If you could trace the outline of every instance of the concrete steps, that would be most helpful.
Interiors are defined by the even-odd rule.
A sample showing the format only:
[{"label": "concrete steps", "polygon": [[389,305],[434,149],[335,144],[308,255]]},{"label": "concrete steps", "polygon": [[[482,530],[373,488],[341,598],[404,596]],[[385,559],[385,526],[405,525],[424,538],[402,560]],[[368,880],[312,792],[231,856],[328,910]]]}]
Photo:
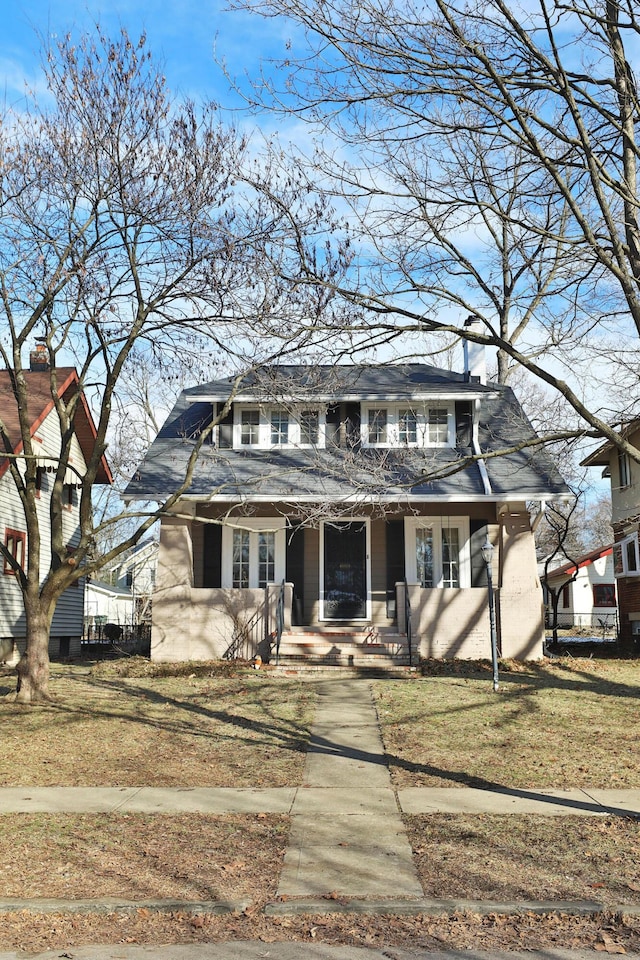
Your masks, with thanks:
[{"label": "concrete steps", "polygon": [[[282,635],[278,659],[280,667],[302,667],[343,668],[359,670],[365,668],[383,671],[410,667],[406,635],[375,630],[357,631],[342,631],[335,629],[295,629]],[[275,662],[275,649],[272,658],[272,666]]]}]

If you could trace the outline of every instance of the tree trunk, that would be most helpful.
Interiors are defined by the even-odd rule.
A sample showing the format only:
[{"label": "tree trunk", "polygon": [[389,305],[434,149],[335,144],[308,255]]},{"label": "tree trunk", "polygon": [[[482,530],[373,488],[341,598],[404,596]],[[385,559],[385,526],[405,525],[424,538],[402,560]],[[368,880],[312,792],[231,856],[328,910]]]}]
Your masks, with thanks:
[{"label": "tree trunk", "polygon": [[[50,619],[40,611],[30,614],[27,609],[27,638],[26,651],[22,656],[17,668],[18,678],[17,685],[16,702],[30,704],[50,700],[49,687],[49,649]],[[27,602],[25,597],[25,608]]]}]

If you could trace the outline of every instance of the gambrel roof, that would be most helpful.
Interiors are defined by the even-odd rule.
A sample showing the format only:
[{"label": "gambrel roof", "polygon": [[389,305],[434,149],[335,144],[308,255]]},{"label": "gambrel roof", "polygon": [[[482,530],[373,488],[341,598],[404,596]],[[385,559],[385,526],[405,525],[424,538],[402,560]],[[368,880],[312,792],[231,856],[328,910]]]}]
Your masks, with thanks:
[{"label": "gambrel roof", "polygon": [[[468,500],[549,499],[569,491],[543,446],[525,446],[536,437],[511,389],[497,384],[479,384],[460,374],[421,364],[300,366],[272,366],[244,378],[233,398],[233,403],[307,403],[368,402],[381,403],[446,401],[479,407],[477,437],[483,460],[479,462],[469,441],[459,447],[341,448],[334,445],[311,449],[293,447],[221,449],[208,442],[202,446],[188,498],[295,502],[330,499],[407,500]],[[234,380],[225,379],[184,390],[125,492],[126,498],[160,500],[175,490],[184,477],[187,461],[201,428],[211,420],[213,405],[227,402]],[[491,455],[506,450],[503,456]]]}]

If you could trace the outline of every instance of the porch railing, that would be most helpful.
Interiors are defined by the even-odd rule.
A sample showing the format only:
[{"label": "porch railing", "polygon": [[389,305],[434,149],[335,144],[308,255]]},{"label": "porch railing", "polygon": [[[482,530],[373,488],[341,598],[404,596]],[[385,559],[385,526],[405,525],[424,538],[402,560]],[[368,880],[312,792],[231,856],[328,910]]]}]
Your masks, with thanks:
[{"label": "porch railing", "polygon": [[276,665],[278,665],[281,639],[284,628],[285,616],[285,581],[283,580],[280,587],[276,603],[275,616],[275,629]]},{"label": "porch railing", "polygon": [[404,600],[405,622],[405,626],[407,638],[408,650],[409,666],[412,666],[412,618],[411,607],[407,580],[405,578],[404,585]]}]

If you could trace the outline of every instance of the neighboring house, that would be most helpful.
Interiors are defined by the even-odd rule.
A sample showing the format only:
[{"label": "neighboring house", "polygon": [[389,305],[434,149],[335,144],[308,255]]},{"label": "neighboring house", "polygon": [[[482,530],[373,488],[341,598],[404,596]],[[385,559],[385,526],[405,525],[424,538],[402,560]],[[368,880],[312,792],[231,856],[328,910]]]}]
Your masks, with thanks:
[{"label": "neighboring house", "polygon": [[595,635],[615,636],[617,625],[617,605],[612,546],[608,545],[580,557],[574,562],[566,562],[551,569],[544,576],[544,565],[541,574],[548,621],[552,626],[553,607],[549,587],[558,597],[558,629],[574,628],[593,630]]},{"label": "neighboring house", "polygon": [[[583,465],[591,467],[599,466],[604,468],[602,475],[610,479],[612,506],[612,523],[614,531],[614,550],[613,557],[620,623],[620,641],[622,648],[630,651],[640,645],[640,547],[639,540],[640,518],[640,464],[636,463],[610,443],[606,443],[583,461]],[[640,446],[640,422],[634,420],[624,431],[625,438],[635,446]]]},{"label": "neighboring house", "polygon": [[[420,364],[376,366],[274,366],[245,377],[227,412],[202,447],[189,490],[162,520],[156,590],[153,601],[152,657],[159,660],[206,659],[238,654],[270,656],[278,595],[283,598],[286,651],[334,662],[356,663],[363,652],[407,653],[406,610],[410,610],[414,657],[490,657],[490,636],[486,567],[480,551],[488,536],[494,545],[493,570],[501,651],[504,657],[537,658],[543,654],[543,610],[528,503],[565,496],[567,488],[541,447],[521,448],[534,434],[510,388],[485,382],[483,355],[472,354],[473,367],[464,375]],[[128,487],[125,499],[161,501],[181,483],[190,451],[203,428],[224,412],[233,381],[230,377],[184,391]],[[503,448],[511,451],[501,458],[490,455]]]},{"label": "neighboring house", "polygon": [[112,585],[98,580],[90,579],[85,582],[84,607],[85,637],[92,637],[99,633],[101,627],[108,623],[124,626],[131,626],[135,623],[134,600],[130,589]]},{"label": "neighboring house", "polygon": [[116,563],[104,572],[104,577],[121,589],[128,591],[133,600],[135,615],[134,620],[130,623],[149,623],[151,616],[151,600],[155,587],[159,545],[156,539],[146,539],[121,555]]},{"label": "neighboring house", "polygon": [[[31,426],[31,435],[39,461],[37,478],[39,519],[41,535],[42,578],[46,577],[50,552],[50,498],[61,445],[60,427],[51,393],[50,373],[36,362],[31,370],[24,373],[29,392],[28,410]],[[83,398],[77,409],[70,465],[65,480],[64,532],[67,543],[72,546],[78,539],[79,505],[78,486],[97,433],[88,407]],[[4,652],[0,659],[5,659],[9,650],[23,652],[26,638],[25,618],[21,591],[11,565],[0,560],[0,647]],[[57,605],[51,628],[50,655],[68,656],[79,653],[83,626],[83,585],[81,581],[64,593]],[[27,538],[23,507],[9,471],[9,460],[0,456],[0,533],[5,545],[19,562],[26,558]],[[14,453],[22,453],[18,416],[8,370],[0,370],[0,415],[9,435]],[[74,368],[57,368],[58,391],[63,398],[68,392],[77,391],[78,377]],[[104,459],[97,482],[110,483],[112,478]]]}]

